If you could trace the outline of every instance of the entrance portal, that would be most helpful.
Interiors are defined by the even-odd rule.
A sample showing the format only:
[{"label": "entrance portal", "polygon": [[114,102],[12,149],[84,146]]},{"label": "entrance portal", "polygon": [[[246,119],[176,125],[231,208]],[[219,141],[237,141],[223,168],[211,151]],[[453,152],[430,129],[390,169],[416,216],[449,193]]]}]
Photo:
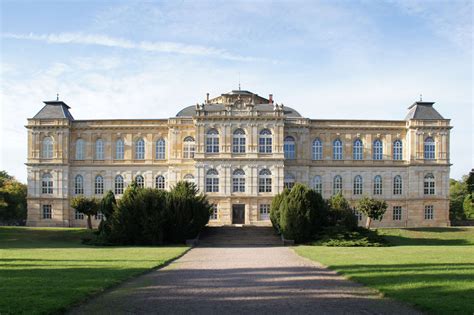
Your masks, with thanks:
[{"label": "entrance portal", "polygon": [[245,204],[235,204],[233,205],[232,206],[232,224],[245,224]]}]

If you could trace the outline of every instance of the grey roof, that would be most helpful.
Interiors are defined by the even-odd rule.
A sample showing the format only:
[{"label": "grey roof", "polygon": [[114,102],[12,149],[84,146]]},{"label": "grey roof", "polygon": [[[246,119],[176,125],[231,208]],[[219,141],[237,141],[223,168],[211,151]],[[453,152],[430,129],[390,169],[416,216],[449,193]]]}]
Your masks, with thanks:
[{"label": "grey roof", "polygon": [[405,116],[405,120],[409,120],[413,119],[418,120],[444,120],[444,119],[433,107],[434,102],[424,102],[418,101],[420,102],[416,102],[409,107],[409,111],[406,117]]},{"label": "grey roof", "polygon": [[45,105],[32,119],[62,119],[75,120],[69,111],[70,107],[65,103],[61,101],[44,101]]},{"label": "grey roof", "polygon": [[[196,105],[185,107],[185,108],[178,112],[176,116],[179,117],[181,116],[190,117],[194,116],[196,112]],[[205,111],[212,112],[216,112],[225,110],[225,104],[206,104],[204,107]],[[259,104],[254,106],[254,110],[262,112],[273,112],[275,107],[271,104]],[[284,106],[283,113],[284,111],[285,116],[290,117],[301,117],[301,115],[295,110],[289,107]]]}]

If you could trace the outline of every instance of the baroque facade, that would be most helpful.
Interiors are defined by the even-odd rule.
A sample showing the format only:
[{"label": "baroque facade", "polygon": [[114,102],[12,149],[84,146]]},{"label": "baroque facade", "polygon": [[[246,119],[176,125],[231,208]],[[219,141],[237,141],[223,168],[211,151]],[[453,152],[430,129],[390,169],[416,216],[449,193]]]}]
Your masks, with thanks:
[{"label": "baroque facade", "polygon": [[[267,99],[245,90],[234,90],[212,99],[208,95],[204,103],[184,108],[175,117],[164,119],[75,120],[69,111],[70,107],[62,101],[46,101],[44,107],[27,123],[28,137],[28,226],[85,226],[85,219],[69,206],[71,198],[79,194],[100,197],[109,189],[119,198],[128,184],[134,179],[140,186],[168,189],[181,180],[193,181],[199,190],[206,193],[214,208],[210,225],[236,224],[269,225],[269,208],[273,196],[296,182],[304,183],[321,193],[325,199],[340,191],[353,205],[363,194],[386,200],[389,206],[382,220],[373,225],[389,227],[445,226],[450,224],[448,215],[450,121],[442,117],[433,107],[434,103],[418,101],[411,105],[405,120],[325,120],[304,118],[296,110],[273,102],[272,94]],[[356,213],[361,223],[364,218]]]}]

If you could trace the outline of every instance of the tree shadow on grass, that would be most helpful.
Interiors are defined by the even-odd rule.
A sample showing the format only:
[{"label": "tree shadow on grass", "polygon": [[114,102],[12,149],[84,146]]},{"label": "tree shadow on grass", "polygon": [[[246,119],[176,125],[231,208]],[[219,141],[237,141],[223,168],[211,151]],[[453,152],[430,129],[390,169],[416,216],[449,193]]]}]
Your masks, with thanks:
[{"label": "tree shadow on grass", "polygon": [[411,236],[407,237],[400,235],[382,235],[391,245],[402,246],[454,246],[452,245],[459,246],[473,246],[472,242],[465,239],[451,239],[429,238],[421,238],[423,237],[418,238]]},{"label": "tree shadow on grass", "polygon": [[420,264],[391,264],[345,265],[332,266],[329,268],[334,269],[356,281],[376,288],[388,296],[413,304],[430,313],[455,314],[468,314],[474,312],[474,264],[465,263],[445,264],[420,263]]}]

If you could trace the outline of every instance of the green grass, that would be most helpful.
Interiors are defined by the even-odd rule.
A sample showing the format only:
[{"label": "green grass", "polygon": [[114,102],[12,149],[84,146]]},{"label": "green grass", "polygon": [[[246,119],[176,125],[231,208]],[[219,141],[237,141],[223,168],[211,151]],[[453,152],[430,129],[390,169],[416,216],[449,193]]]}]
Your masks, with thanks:
[{"label": "green grass", "polygon": [[395,246],[385,247],[336,247],[314,246],[299,246],[294,249],[298,254],[321,263],[356,281],[378,290],[386,296],[394,298],[412,305],[421,310],[436,314],[474,314],[474,228],[420,228],[418,229],[379,229],[379,232]]},{"label": "green grass", "polygon": [[62,312],[72,305],[79,302],[127,279],[162,265],[184,253],[188,248],[184,246],[166,247],[98,247],[82,245],[80,241],[82,237],[90,236],[90,232],[82,229],[0,227],[0,314],[17,313],[52,313]]}]

